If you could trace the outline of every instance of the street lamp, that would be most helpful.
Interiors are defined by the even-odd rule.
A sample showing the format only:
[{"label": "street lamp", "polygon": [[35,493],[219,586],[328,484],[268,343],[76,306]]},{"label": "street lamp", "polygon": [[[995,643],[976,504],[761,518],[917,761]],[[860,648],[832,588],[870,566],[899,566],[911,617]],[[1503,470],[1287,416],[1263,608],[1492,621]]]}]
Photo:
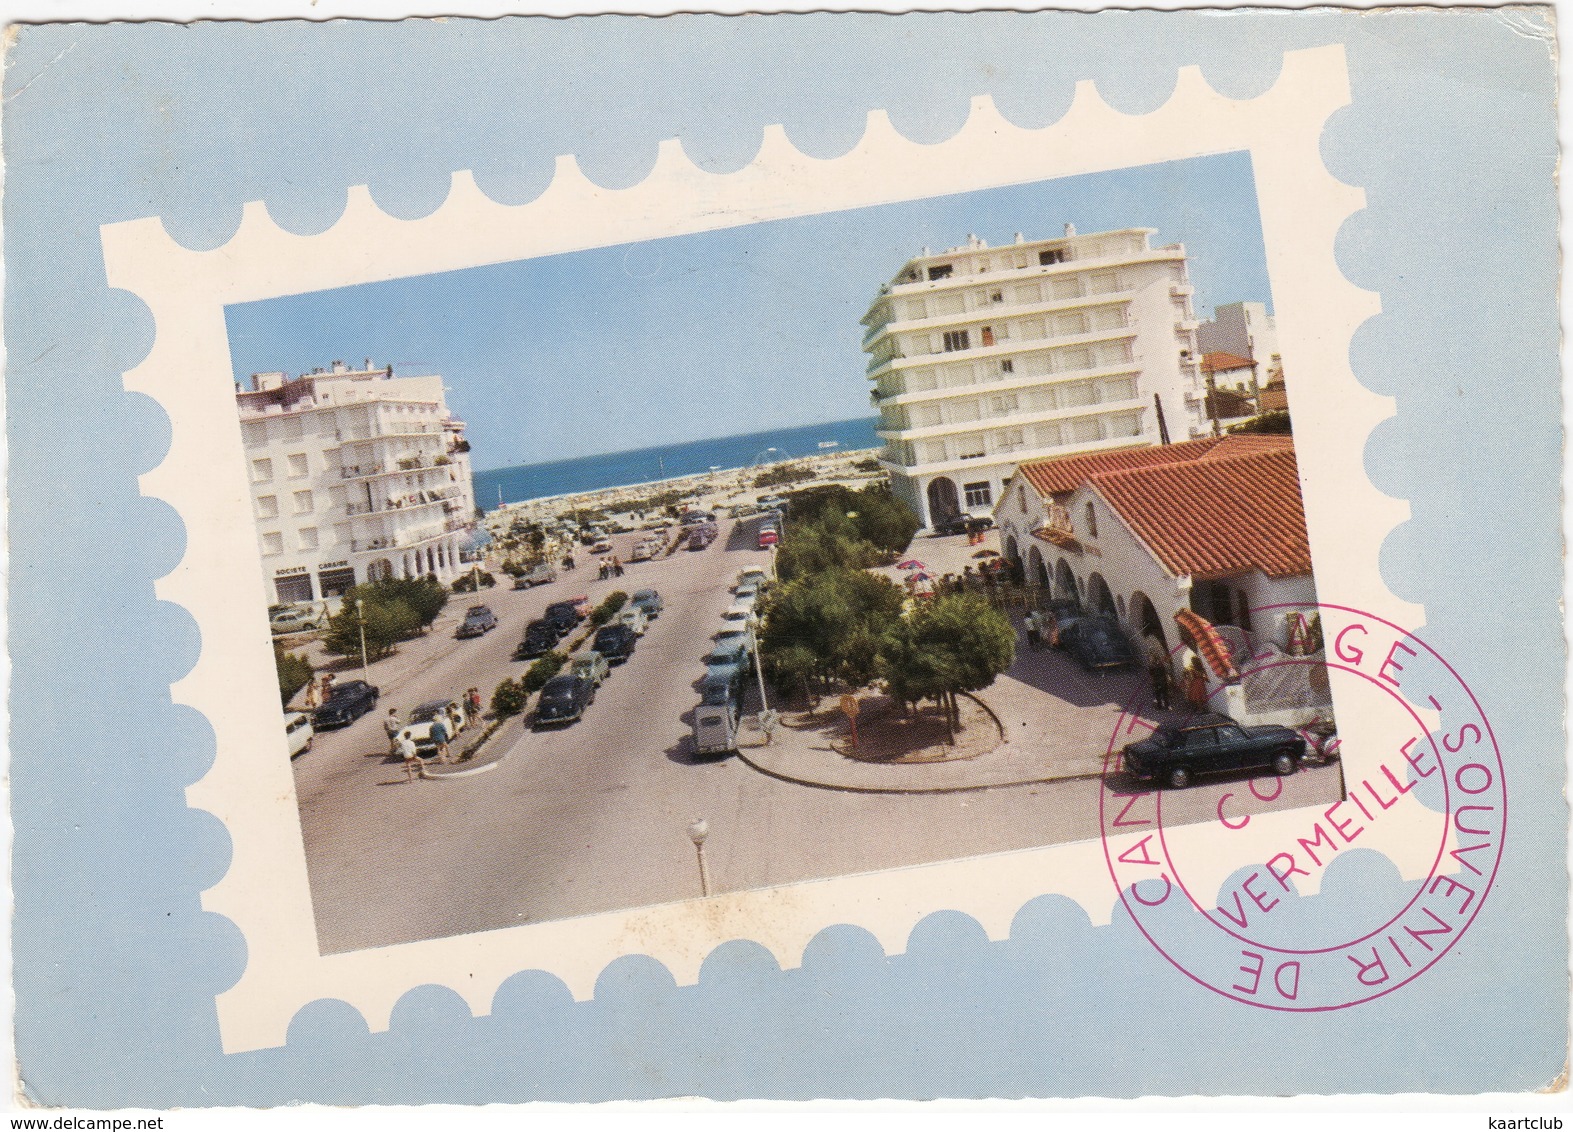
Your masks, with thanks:
[{"label": "street lamp", "polygon": [[710,889],[706,863],[702,846],[708,835],[708,823],[702,818],[697,818],[688,825],[688,835],[696,849],[702,896],[706,897],[710,896]]},{"label": "street lamp", "polygon": [[361,651],[363,680],[369,683],[369,677],[363,608],[361,600],[357,598],[354,602],[354,608],[359,627],[360,647]]},{"label": "street lamp", "polygon": [[767,745],[772,743],[776,715],[769,709],[765,683],[763,678],[762,663],[754,619],[751,617],[746,623],[758,682],[761,705],[761,710],[758,717],[761,729],[764,733]]}]

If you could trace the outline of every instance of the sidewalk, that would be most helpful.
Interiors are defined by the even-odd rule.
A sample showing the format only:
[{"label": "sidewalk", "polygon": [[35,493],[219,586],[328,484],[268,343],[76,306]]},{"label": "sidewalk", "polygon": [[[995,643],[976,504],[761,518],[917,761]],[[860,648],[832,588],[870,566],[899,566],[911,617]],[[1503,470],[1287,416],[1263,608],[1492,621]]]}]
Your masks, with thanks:
[{"label": "sidewalk", "polygon": [[[836,750],[848,740],[847,721],[836,712],[816,727],[777,727],[769,745],[750,719],[738,756],[756,771],[793,783],[854,792],[895,793],[956,792],[1099,776],[1124,702],[1142,704],[1142,718],[1155,719],[1148,703],[1145,674],[1135,671],[1098,675],[1085,673],[1067,655],[1049,650],[1027,652],[1024,643],[1015,663],[991,687],[974,696],[997,717],[1004,740],[992,750],[968,759],[926,763],[869,763],[853,759]],[[1120,735],[1116,747],[1130,740]]]}]

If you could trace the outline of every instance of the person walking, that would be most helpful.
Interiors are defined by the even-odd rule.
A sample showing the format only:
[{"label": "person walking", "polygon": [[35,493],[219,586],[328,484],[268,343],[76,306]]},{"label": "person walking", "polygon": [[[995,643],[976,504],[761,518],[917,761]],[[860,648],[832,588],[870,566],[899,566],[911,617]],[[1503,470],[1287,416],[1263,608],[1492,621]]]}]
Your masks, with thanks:
[{"label": "person walking", "polygon": [[414,740],[406,733],[402,733],[395,739],[395,753],[402,760],[406,775],[406,782],[412,782],[418,777],[423,776],[423,763]]},{"label": "person walking", "polygon": [[472,721],[478,719],[482,712],[482,701],[478,688],[472,686],[467,693],[467,703],[468,713]]},{"label": "person walking", "polygon": [[313,713],[318,705],[318,686],[315,677],[307,680],[304,699],[304,709],[307,714]]},{"label": "person walking", "polygon": [[444,712],[440,713],[433,718],[429,734],[435,746],[438,763],[447,764],[451,761],[449,755],[449,744],[450,734],[447,716]]},{"label": "person walking", "polygon": [[1168,662],[1168,657],[1161,643],[1149,633],[1145,638],[1146,663],[1151,681],[1154,706],[1161,710],[1169,710],[1171,705],[1171,677]]},{"label": "person walking", "polygon": [[624,569],[618,557],[614,555],[611,560],[612,570],[615,577],[622,577],[624,573]]},{"label": "person walking", "polygon": [[1193,713],[1201,713],[1207,709],[1207,678],[1200,659],[1193,656],[1186,668],[1184,677],[1183,690],[1187,705]]},{"label": "person walking", "polygon": [[1028,612],[1024,620],[1027,643],[1030,650],[1035,651],[1040,651],[1042,646],[1041,623],[1036,609]]},{"label": "person walking", "polygon": [[395,709],[390,707],[383,721],[384,728],[389,742],[390,755],[397,755],[400,736],[402,725],[399,720]]}]

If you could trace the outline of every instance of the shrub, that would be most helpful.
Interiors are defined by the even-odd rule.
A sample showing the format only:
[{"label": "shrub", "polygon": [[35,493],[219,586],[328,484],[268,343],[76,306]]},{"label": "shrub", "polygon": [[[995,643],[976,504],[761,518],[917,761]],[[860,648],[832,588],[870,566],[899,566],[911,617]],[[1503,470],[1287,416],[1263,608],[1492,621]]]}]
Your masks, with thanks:
[{"label": "shrub", "polygon": [[292,653],[287,653],[275,647],[275,659],[282,706],[287,707],[291,699],[314,677],[314,669],[304,655]]},{"label": "shrub", "polygon": [[879,462],[876,458],[871,457],[858,460],[852,465],[854,471],[865,473],[875,473],[881,470]]},{"label": "shrub", "polygon": [[628,601],[628,594],[620,589],[611,593],[592,610],[590,617],[592,624],[599,627],[610,622]]},{"label": "shrub", "polygon": [[465,574],[456,579],[452,585],[453,593],[466,593],[475,592],[477,585],[476,579],[478,575],[480,589],[494,587],[497,582],[491,573],[482,571],[478,574],[473,571]]},{"label": "shrub", "polygon": [[522,693],[527,696],[540,690],[550,680],[560,672],[567,660],[566,656],[560,652],[552,651],[537,659],[526,672],[521,684]]},{"label": "shrub", "polygon": [[508,678],[496,685],[491,701],[491,709],[495,717],[500,720],[517,715],[524,710],[529,694],[518,679]]},{"label": "shrub", "polygon": [[817,474],[813,467],[803,462],[789,462],[767,469],[756,476],[754,480],[754,488],[761,489],[792,484],[816,478]]}]

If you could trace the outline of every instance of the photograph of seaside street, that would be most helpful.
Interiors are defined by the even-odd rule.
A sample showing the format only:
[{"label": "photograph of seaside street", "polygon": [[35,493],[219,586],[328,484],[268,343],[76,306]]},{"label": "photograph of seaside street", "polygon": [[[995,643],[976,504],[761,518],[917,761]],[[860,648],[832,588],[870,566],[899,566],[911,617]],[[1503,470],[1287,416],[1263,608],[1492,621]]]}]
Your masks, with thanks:
[{"label": "photograph of seaside street", "polygon": [[[1166,791],[1165,822],[1213,821],[1228,791],[1246,812],[1329,804],[1344,796],[1289,409],[1299,374],[1279,349],[1248,157],[1227,155],[764,224],[228,307],[233,375],[283,710],[279,758],[291,758],[320,950],[334,953],[1096,838],[1102,775]],[[1126,708],[1156,729],[1155,738],[1109,760],[1110,737]],[[1263,775],[1279,783],[1266,803],[1241,785]]]}]

